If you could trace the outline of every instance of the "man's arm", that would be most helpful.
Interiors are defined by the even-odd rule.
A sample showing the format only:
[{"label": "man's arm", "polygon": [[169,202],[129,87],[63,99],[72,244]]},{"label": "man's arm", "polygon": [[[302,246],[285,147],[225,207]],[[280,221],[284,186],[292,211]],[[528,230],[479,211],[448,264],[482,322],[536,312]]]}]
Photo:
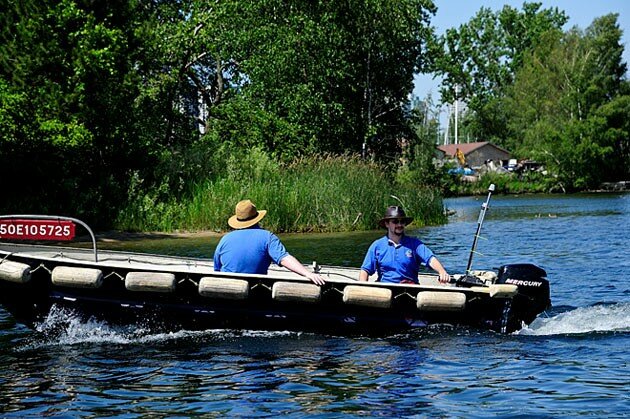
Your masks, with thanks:
[{"label": "man's arm", "polygon": [[296,258],[290,255],[286,255],[281,261],[280,264],[286,268],[307,278],[314,283],[318,285],[325,285],[325,280],[319,274],[308,271]]},{"label": "man's arm", "polygon": [[438,257],[432,256],[429,262],[429,266],[438,273],[439,277],[439,281],[442,283],[446,283],[450,281],[450,276],[445,269],[441,263],[437,258]]}]

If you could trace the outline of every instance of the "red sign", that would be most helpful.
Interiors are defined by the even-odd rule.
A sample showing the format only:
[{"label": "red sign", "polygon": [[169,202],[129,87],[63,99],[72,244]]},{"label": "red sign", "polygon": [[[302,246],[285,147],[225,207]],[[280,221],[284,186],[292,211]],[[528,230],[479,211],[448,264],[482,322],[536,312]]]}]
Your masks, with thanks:
[{"label": "red sign", "polygon": [[64,220],[32,220],[11,219],[7,220],[0,220],[0,239],[44,240],[68,241],[74,239],[76,226],[73,222]]}]

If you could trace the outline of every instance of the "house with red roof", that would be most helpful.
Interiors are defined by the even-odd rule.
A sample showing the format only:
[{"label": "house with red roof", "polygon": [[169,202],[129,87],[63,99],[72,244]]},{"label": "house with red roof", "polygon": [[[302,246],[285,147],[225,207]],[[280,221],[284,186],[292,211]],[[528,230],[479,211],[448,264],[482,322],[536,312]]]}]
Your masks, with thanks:
[{"label": "house with red roof", "polygon": [[[437,149],[443,153],[446,159],[451,159],[458,160],[458,149],[460,153],[459,158],[459,162],[461,166],[467,165],[470,167],[479,167],[483,165],[489,160],[493,161],[497,167],[504,166],[512,156],[508,151],[489,142],[475,142],[473,143],[467,143],[443,145],[437,146]],[[461,161],[462,156],[465,161],[462,165]]]}]

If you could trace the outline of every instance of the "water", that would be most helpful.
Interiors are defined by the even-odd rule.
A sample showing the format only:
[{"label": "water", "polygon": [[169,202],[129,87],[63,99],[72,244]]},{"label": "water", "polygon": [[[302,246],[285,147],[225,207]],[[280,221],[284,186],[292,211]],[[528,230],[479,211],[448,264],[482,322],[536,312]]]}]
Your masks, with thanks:
[{"label": "water", "polygon": [[[118,328],[97,321],[82,322],[61,311],[55,311],[35,332],[16,323],[6,311],[0,309],[0,417],[48,416],[57,417],[187,417],[194,416],[219,417],[355,417],[359,416],[502,417],[626,417],[630,408],[630,288],[627,279],[630,268],[630,195],[603,195],[493,197],[482,234],[473,268],[497,267],[505,263],[532,262],[548,270],[554,309],[517,334],[507,335],[446,325],[385,338],[353,338],[302,333],[216,330],[157,334],[141,326]],[[424,238],[452,273],[465,269],[483,198],[460,198],[447,201],[448,207],[457,211],[448,225],[409,231]],[[282,236],[286,247],[304,262],[359,265],[368,246],[381,232]],[[121,245],[129,250],[210,257],[218,239],[149,240]]]}]

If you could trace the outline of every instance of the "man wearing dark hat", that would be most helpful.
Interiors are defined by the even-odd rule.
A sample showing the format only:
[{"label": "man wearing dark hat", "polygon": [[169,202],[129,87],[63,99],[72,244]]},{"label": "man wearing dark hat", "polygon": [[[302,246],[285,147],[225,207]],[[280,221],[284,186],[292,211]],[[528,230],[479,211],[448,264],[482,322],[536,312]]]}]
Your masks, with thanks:
[{"label": "man wearing dark hat", "polygon": [[393,283],[418,283],[419,266],[424,265],[431,268],[439,274],[439,281],[444,283],[450,280],[449,275],[435,255],[422,241],[415,237],[405,235],[404,230],[406,225],[412,221],[413,217],[407,217],[403,209],[397,206],[388,207],[384,216],[379,222],[379,226],[387,228],[387,235],[373,242],[369,248],[362,265],[359,280],[367,281],[369,276],[378,273],[378,281]]},{"label": "man wearing dark hat", "polygon": [[294,257],[287,252],[284,246],[276,235],[260,227],[258,222],[263,219],[267,212],[266,210],[257,210],[254,204],[249,200],[243,200],[236,205],[235,214],[229,218],[228,224],[235,230],[222,237],[214,253],[214,270],[224,272],[266,274],[272,261],[300,275],[304,276],[317,285],[325,284],[324,279],[318,274],[309,271]]}]

